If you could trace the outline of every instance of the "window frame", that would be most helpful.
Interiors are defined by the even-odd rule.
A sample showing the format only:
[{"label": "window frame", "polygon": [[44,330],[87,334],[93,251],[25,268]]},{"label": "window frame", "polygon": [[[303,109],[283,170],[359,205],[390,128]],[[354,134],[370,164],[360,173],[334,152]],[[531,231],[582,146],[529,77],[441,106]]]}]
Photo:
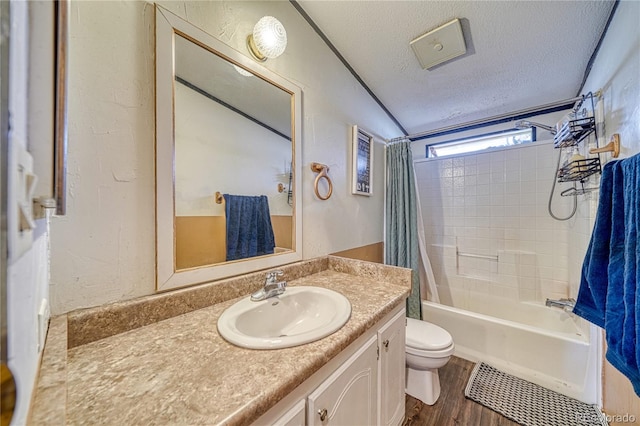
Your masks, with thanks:
[{"label": "window frame", "polygon": [[455,155],[460,155],[483,152],[487,150],[499,149],[518,145],[505,145],[475,150],[459,153],[445,155],[441,156],[433,155],[430,148],[445,145],[461,145],[465,143],[472,143],[484,139],[521,132],[528,130],[531,134],[531,141],[526,143],[533,143],[537,142],[536,127],[531,127],[527,129],[522,129],[514,128],[475,135],[427,144],[425,146],[425,158],[443,158]]}]

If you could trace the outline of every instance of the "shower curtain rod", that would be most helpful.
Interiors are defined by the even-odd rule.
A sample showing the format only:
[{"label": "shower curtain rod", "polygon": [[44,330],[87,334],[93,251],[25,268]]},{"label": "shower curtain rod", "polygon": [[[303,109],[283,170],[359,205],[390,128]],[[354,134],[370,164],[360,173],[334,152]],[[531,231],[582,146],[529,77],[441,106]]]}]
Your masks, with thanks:
[{"label": "shower curtain rod", "polygon": [[[509,113],[450,126],[444,127],[429,131],[412,134],[405,136],[398,137],[388,140],[387,143],[392,143],[408,139],[413,142],[430,137],[467,130],[480,127],[528,118],[546,112],[551,112],[560,111],[574,106],[575,102],[583,100],[585,96],[579,96],[539,106],[521,110]],[[600,90],[594,94],[598,98]]]}]

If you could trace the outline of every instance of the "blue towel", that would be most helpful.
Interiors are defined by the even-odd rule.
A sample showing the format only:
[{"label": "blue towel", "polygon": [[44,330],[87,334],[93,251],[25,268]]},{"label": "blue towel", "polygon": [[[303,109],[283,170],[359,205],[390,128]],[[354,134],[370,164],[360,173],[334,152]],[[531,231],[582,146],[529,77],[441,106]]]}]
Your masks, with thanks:
[{"label": "blue towel", "polygon": [[259,196],[243,196],[224,194],[226,218],[227,255],[225,260],[229,261],[274,253],[275,242],[269,209],[267,197],[263,195]]},{"label": "blue towel", "polygon": [[603,169],[600,190],[600,196],[595,225],[583,265],[581,282],[576,304],[573,312],[603,328],[606,332],[607,350],[606,357],[612,365],[629,378],[636,394],[640,397],[640,296],[638,276],[640,269],[640,248],[638,237],[640,230],[640,154],[627,159],[609,162]]}]

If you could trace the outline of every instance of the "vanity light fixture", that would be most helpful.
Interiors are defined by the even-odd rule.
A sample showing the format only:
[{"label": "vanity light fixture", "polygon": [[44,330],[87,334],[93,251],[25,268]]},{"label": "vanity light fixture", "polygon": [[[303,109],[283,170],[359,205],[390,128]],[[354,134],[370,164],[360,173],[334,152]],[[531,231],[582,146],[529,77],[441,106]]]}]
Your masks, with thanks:
[{"label": "vanity light fixture", "polygon": [[234,64],[232,64],[232,65],[236,71],[237,72],[243,76],[248,77],[250,77],[254,75],[250,72]]},{"label": "vanity light fixture", "polygon": [[283,25],[275,18],[271,16],[264,16],[254,25],[253,33],[248,35],[247,40],[247,46],[249,51],[256,60],[263,62],[269,58],[274,59],[283,53],[287,44],[287,40],[286,31]]}]

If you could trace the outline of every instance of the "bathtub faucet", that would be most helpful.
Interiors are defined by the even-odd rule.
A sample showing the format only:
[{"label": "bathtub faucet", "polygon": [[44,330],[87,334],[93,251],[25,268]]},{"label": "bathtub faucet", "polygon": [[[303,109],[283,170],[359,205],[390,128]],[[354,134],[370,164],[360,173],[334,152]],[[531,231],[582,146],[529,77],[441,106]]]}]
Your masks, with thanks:
[{"label": "bathtub faucet", "polygon": [[575,299],[571,298],[562,298],[558,300],[550,299],[547,298],[545,304],[548,307],[555,307],[563,309],[569,311],[573,310],[574,307],[576,302]]}]

